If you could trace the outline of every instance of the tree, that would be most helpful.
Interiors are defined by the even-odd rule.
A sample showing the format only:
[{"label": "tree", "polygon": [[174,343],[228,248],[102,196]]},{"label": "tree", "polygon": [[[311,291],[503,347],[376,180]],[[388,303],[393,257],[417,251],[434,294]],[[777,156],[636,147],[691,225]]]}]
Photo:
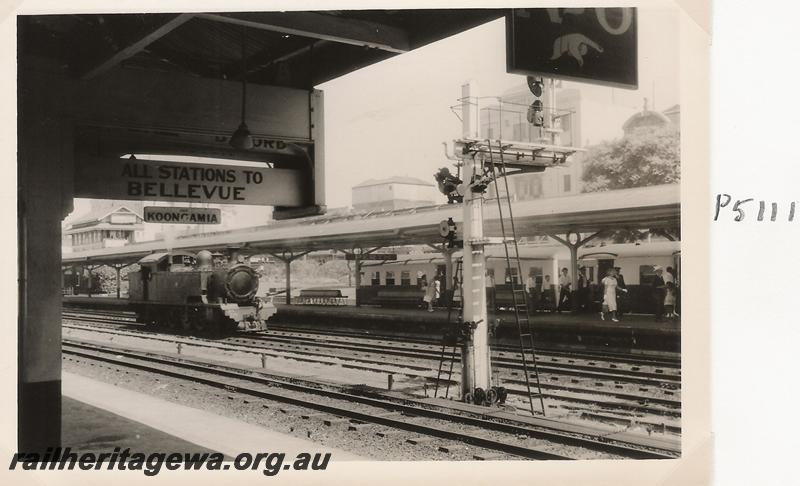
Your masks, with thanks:
[{"label": "tree", "polygon": [[640,129],[628,136],[609,142],[605,142],[589,148],[583,174],[584,192],[595,192],[680,182],[680,132],[672,127],[664,127],[655,129]]},{"label": "tree", "polygon": [[[680,138],[679,131],[670,126],[659,128],[641,128],[629,136],[609,142],[605,142],[589,148],[583,174],[584,192],[597,192],[680,182]],[[628,229],[619,230],[607,235],[614,243],[630,243],[646,239],[649,234],[671,239],[679,238],[680,228],[642,230]]]}]

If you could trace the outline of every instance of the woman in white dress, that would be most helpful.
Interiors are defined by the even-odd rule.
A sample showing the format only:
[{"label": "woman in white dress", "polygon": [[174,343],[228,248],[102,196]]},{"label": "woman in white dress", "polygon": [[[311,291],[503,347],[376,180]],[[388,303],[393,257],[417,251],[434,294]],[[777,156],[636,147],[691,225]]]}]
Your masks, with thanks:
[{"label": "woman in white dress", "polygon": [[436,283],[435,279],[426,285],[425,290],[425,294],[422,300],[427,304],[427,308],[428,312],[434,312],[433,305],[433,301],[435,300],[437,291],[436,287]]},{"label": "woman in white dress", "polygon": [[[617,313],[617,300],[616,296],[618,283],[616,278],[614,268],[607,270],[606,275],[601,282],[604,288],[604,296],[601,314],[601,319],[605,321],[605,314],[610,313],[613,322],[618,322]],[[627,289],[619,289],[626,293]]]}]

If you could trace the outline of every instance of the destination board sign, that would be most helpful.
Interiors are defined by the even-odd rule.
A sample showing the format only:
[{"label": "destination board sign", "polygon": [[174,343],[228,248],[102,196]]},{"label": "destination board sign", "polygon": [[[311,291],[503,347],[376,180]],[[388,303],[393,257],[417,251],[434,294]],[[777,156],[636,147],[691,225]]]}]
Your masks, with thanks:
[{"label": "destination board sign", "polygon": [[145,206],[143,216],[144,222],[149,223],[188,224],[221,224],[221,210],[216,208],[167,207]]},{"label": "destination board sign", "polygon": [[303,296],[299,297],[292,298],[293,304],[310,305],[333,306],[342,306],[347,305],[347,301],[346,297],[306,297]]},{"label": "destination board sign", "polygon": [[507,72],[533,76],[539,76],[601,84],[631,89],[638,88],[637,49],[637,12],[635,8],[535,8],[531,9],[513,9],[506,19],[507,49]]},{"label": "destination board sign", "polygon": [[288,169],[273,169],[265,167],[193,163],[83,156],[76,163],[75,196],[106,199],[174,201],[208,203],[297,207],[303,205],[303,180],[301,172]]},{"label": "destination board sign", "polygon": [[[366,254],[358,255],[358,259],[364,261],[366,260],[383,261],[397,260],[397,254],[388,254],[383,253],[379,254]],[[346,254],[346,260],[352,261],[357,259],[355,254]]]}]

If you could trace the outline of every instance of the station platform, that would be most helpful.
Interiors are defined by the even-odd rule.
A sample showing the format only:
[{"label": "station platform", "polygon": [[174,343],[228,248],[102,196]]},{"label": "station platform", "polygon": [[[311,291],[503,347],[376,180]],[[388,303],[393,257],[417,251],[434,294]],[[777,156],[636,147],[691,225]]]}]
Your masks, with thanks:
[{"label": "station platform", "polygon": [[70,447],[73,452],[112,452],[116,446],[123,450],[130,447],[131,452],[187,453],[220,452],[230,461],[240,453],[285,453],[289,458],[301,453],[331,452],[331,460],[344,461],[363,460],[363,458],[348,452],[327,447],[242,421],[222,416],[102,382],[73,373],[64,372],[62,379],[62,447]]},{"label": "station platform", "polygon": [[[533,313],[532,318],[536,342],[546,344],[593,348],[611,348],[622,351],[631,350],[651,350],[677,353],[680,349],[680,320],[664,320],[658,323],[652,315],[624,314],[618,322],[601,320],[599,314],[589,313]],[[448,310],[440,308],[432,312],[422,309],[375,307],[296,305],[277,304],[278,312],[271,322],[311,328],[397,333],[409,336],[441,336],[443,329],[447,324]],[[494,336],[498,342],[516,344],[517,335],[516,322],[512,311],[497,311],[490,316],[491,322],[500,321]],[[99,308],[124,310],[127,306],[127,300],[107,297],[64,296],[64,305],[87,306]]]},{"label": "station platform", "polygon": [[[561,345],[614,348],[620,350],[641,349],[677,352],[680,348],[680,320],[665,320],[657,322],[652,315],[631,314],[623,315],[619,321],[601,320],[599,314],[561,312],[536,313],[531,316],[536,342]],[[396,332],[408,335],[420,334],[440,336],[448,321],[448,310],[440,308],[431,312],[421,309],[372,307],[286,305],[278,305],[278,314],[274,318],[276,323],[343,329],[353,329]],[[495,332],[496,341],[518,344],[518,331],[513,311],[500,310],[489,315],[490,322],[499,322]],[[456,309],[450,317],[453,322],[457,317]]]}]

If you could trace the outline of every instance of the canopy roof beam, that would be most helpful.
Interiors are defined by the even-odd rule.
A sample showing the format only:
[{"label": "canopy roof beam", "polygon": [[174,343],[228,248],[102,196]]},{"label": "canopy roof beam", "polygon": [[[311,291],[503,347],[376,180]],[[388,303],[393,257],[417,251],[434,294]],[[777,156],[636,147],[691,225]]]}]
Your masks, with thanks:
[{"label": "canopy roof beam", "polygon": [[105,72],[127,59],[142,51],[150,45],[193,18],[194,14],[187,14],[185,13],[176,15],[157,28],[149,32],[112,55],[97,65],[89,69],[80,76],[84,81],[95,77]]},{"label": "canopy roof beam", "polygon": [[352,45],[368,47],[395,53],[402,53],[411,50],[408,34],[401,29],[373,22],[335,17],[331,15],[309,12],[249,12],[247,13],[204,13],[196,16],[209,20],[247,26],[253,28]]}]

